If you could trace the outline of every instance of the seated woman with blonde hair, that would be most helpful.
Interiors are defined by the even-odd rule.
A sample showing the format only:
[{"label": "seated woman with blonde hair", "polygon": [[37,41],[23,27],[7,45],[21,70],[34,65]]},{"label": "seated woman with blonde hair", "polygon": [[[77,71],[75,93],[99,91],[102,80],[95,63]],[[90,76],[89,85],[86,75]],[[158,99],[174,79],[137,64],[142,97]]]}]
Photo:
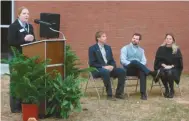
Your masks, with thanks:
[{"label": "seated woman with blonde hair", "polygon": [[180,81],[180,78],[183,67],[182,55],[180,50],[176,43],[175,39],[173,35],[169,33],[170,34],[166,34],[164,43],[159,47],[156,53],[154,65],[154,69],[157,70],[159,70],[159,77],[160,77],[165,88],[164,98],[173,98],[174,96],[174,80],[178,85]]}]

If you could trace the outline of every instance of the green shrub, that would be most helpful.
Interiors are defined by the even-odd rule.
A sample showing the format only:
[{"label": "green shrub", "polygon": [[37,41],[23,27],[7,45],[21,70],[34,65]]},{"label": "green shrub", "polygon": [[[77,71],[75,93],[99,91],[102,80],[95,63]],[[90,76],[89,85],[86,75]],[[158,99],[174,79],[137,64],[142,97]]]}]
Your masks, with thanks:
[{"label": "green shrub", "polygon": [[13,58],[10,60],[2,60],[11,66],[10,67],[10,74],[7,75],[9,75],[11,79],[10,86],[10,92],[12,96],[18,98],[22,100],[22,103],[33,104],[39,104],[39,101],[45,97],[45,89],[44,84],[45,86],[45,80],[47,75],[45,72],[45,66],[47,63],[47,61],[43,61],[41,62],[39,61],[39,57],[36,56],[31,58],[27,57],[20,53],[19,52],[19,51],[12,47],[12,50],[14,54]]},{"label": "green shrub", "polygon": [[83,94],[80,88],[80,83],[85,79],[81,78],[74,78],[74,76],[72,75],[67,76],[66,79],[62,80],[62,78],[60,74],[58,72],[57,74],[55,77],[55,78],[50,79],[46,79],[49,80],[46,84],[49,89],[47,92],[48,105],[47,112],[48,114],[52,114],[57,116],[61,118],[68,118],[71,112],[74,111],[81,111],[81,108],[80,99],[83,95]]}]

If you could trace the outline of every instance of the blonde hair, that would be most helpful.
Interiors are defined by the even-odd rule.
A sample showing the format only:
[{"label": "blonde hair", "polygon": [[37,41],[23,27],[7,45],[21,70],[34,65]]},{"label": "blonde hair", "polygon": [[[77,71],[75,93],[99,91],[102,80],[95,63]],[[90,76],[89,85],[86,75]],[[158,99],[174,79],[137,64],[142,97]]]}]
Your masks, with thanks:
[{"label": "blonde hair", "polygon": [[25,9],[29,10],[24,6],[20,7],[19,7],[17,12],[17,16],[19,16],[24,9]]},{"label": "blonde hair", "polygon": [[[177,45],[173,34],[169,33],[165,35],[165,40],[166,38],[168,35],[172,37],[173,41],[172,48],[172,54],[176,54],[178,49],[180,48],[177,46]],[[164,41],[162,45],[160,46],[166,46],[166,41]]]}]

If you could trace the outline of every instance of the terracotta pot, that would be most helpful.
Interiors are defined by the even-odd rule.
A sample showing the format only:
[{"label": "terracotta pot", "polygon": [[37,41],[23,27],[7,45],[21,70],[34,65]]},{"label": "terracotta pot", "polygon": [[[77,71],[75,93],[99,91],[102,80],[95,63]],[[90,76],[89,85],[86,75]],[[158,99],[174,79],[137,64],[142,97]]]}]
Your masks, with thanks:
[{"label": "terracotta pot", "polygon": [[32,118],[36,118],[34,119],[38,120],[38,106],[35,104],[22,104],[22,111],[23,121],[28,121],[28,119],[32,117]]}]

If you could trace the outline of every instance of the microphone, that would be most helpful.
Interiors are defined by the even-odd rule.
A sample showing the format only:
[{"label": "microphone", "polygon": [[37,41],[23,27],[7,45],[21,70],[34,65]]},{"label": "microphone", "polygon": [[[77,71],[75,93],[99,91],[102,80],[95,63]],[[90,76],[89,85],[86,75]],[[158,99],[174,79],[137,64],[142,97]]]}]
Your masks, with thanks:
[{"label": "microphone", "polygon": [[[44,21],[42,21],[38,19],[34,19],[34,23],[39,24],[47,25],[48,26],[52,26],[52,24]],[[54,24],[54,23],[53,22],[53,24]]]},{"label": "microphone", "polygon": [[42,21],[38,19],[34,19],[34,23],[39,24],[43,24],[49,27],[50,30],[56,32],[60,33],[62,36],[63,40],[67,40],[66,39],[63,33],[60,31],[54,29],[51,27],[57,23],[50,23],[43,21]]}]

